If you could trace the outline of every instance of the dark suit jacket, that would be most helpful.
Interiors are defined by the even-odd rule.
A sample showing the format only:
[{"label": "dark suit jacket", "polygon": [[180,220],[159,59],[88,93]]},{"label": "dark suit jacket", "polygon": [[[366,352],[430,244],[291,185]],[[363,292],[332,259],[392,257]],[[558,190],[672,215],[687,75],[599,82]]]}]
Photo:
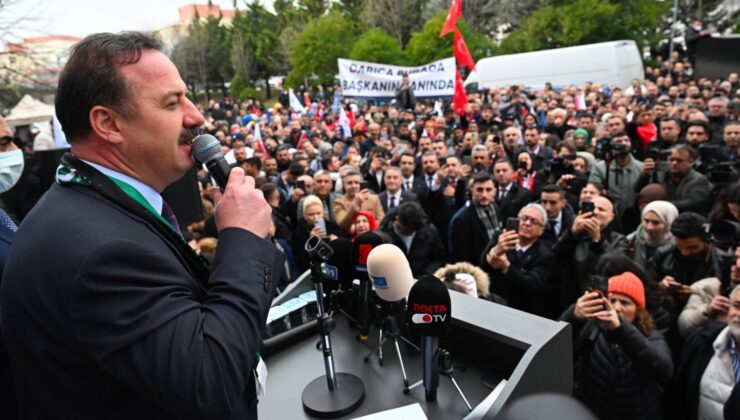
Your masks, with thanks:
[{"label": "dark suit jacket", "polygon": [[[13,386],[9,362],[3,329],[2,321],[0,318],[0,413],[2,417],[12,419],[17,417],[17,407],[15,391]],[[0,224],[0,287],[2,284],[2,278],[5,262],[10,251],[14,236],[14,232],[5,226]]]},{"label": "dark suit jacket", "polygon": [[550,249],[555,243],[559,237],[561,235],[571,227],[574,220],[575,216],[572,210],[567,205],[560,211],[562,212],[561,225],[559,231],[560,235],[557,236],[556,236],[554,231],[552,230],[548,221],[545,222],[545,229],[542,235],[539,240],[545,243]]},{"label": "dark suit jacket", "polygon": [[[475,208],[471,205],[462,209],[459,214],[455,215],[451,222],[450,233],[450,262],[454,263],[463,261],[475,264],[479,262],[482,254],[486,247],[489,241],[484,224],[479,219]],[[501,214],[496,205],[494,204],[495,209],[500,223],[501,223]],[[500,226],[496,227],[500,230]]]},{"label": "dark suit jacket", "polygon": [[[55,183],[31,211],[16,234],[14,244],[7,262],[1,297],[9,352],[23,418],[257,418],[253,369],[274,287],[283,259],[273,244],[244,230],[233,228],[220,231],[219,244],[210,272],[196,269],[180,244],[172,240],[173,230],[165,234],[146,210],[111,200],[94,189],[77,185],[62,186]],[[100,179],[107,178],[88,167]]]},{"label": "dark suit jacket", "polygon": [[424,274],[433,274],[445,264],[445,255],[443,245],[436,229],[433,224],[427,224],[417,231],[408,251],[405,244],[399,235],[396,234],[393,228],[393,222],[396,210],[392,209],[383,221],[381,225],[380,230],[389,235],[392,239],[392,243],[401,249],[407,257],[413,276],[418,277]]},{"label": "dark suit jacket", "polygon": [[508,306],[540,316],[554,318],[559,315],[548,310],[551,306],[549,300],[554,298],[553,293],[556,288],[553,282],[553,270],[556,262],[555,256],[542,241],[538,240],[530,246],[521,258],[517,256],[515,251],[510,251],[506,254],[511,264],[505,275],[499,270],[492,269],[485,260],[485,255],[498,243],[494,239],[486,248],[481,257],[481,266],[486,268],[491,279],[491,292],[503,297],[507,302]]},{"label": "dark suit jacket", "polygon": [[[419,202],[423,203],[425,199],[427,194],[429,191],[425,181],[424,177],[415,175],[412,184],[412,189],[410,192],[415,193]],[[405,179],[403,182],[405,183]]]},{"label": "dark suit jacket", "polygon": [[[400,201],[396,203],[396,207],[403,203],[409,201],[418,201],[416,194],[407,192],[405,191],[401,191]],[[378,196],[379,199],[383,208],[384,212],[388,213],[388,195],[387,191],[382,191]]]},{"label": "dark suit jacket", "polygon": [[501,211],[501,215],[504,221],[510,217],[518,217],[518,212],[527,204],[533,201],[533,196],[528,190],[520,186],[516,182],[512,182],[509,192],[502,201],[496,201]]}]

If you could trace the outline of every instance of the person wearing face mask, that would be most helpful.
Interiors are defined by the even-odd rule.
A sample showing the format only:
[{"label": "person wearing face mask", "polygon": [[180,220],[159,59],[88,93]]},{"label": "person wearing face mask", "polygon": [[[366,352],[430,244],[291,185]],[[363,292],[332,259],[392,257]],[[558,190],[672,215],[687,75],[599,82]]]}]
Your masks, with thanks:
[{"label": "person wearing face mask", "polygon": [[635,263],[644,269],[647,268],[647,263],[655,254],[658,248],[673,243],[673,239],[670,230],[671,225],[678,215],[678,211],[672,203],[665,201],[652,201],[645,206],[642,211],[642,222],[635,231],[627,236],[630,245],[628,253]]},{"label": "person wearing face mask", "polygon": [[[13,142],[13,134],[4,118],[0,117],[0,193],[7,191],[15,185],[21,176],[24,165],[24,159],[22,151]],[[12,418],[17,417],[17,408],[14,389],[12,383],[9,363],[3,335],[2,322],[0,322],[0,407],[4,407],[2,412]],[[2,277],[4,266],[10,250],[17,227],[17,223],[0,207],[0,285],[2,285]]]},{"label": "person wearing face mask", "polygon": [[686,30],[685,41],[687,48],[687,56],[693,67],[695,60],[696,50],[699,39],[706,37],[710,35],[710,31],[704,28],[702,22],[699,20],[694,20],[689,26]]},{"label": "person wearing face mask", "polygon": [[608,278],[608,295],[604,296],[598,291],[587,291],[561,315],[560,320],[571,323],[573,328],[574,352],[578,368],[576,372],[574,396],[583,402],[601,419],[662,419],[662,395],[664,386],[673,375],[673,364],[670,350],[663,335],[655,329],[654,320],[647,310],[644,286],[638,277],[630,271]]}]

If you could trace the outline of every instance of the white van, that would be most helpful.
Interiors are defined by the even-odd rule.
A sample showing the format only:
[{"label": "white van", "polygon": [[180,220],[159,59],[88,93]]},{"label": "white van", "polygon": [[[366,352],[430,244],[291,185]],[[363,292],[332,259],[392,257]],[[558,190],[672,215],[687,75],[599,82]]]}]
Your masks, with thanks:
[{"label": "white van", "polygon": [[622,40],[601,43],[484,58],[476,63],[476,70],[471,73],[464,83],[466,88],[479,90],[510,85],[523,85],[537,89],[542,89],[548,81],[556,88],[572,85],[581,86],[588,82],[592,82],[626,89],[633,79],[644,80],[644,70],[639,51],[633,40]]}]

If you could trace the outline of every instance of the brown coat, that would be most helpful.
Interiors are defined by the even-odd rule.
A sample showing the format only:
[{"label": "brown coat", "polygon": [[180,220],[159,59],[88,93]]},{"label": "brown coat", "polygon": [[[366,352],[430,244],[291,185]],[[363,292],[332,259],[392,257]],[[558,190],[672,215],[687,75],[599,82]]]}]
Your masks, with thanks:
[{"label": "brown coat", "polygon": [[[353,217],[356,211],[353,201],[345,195],[336,198],[332,204],[333,219],[337,224],[348,232],[349,232]],[[384,212],[381,203],[377,196],[371,194],[367,200],[362,205],[361,209],[371,212],[379,223],[384,218]]]}]

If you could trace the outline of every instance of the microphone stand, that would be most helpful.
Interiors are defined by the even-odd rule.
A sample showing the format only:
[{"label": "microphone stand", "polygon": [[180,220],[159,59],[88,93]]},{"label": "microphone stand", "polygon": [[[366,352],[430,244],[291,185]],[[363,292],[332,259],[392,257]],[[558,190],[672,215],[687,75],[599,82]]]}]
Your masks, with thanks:
[{"label": "microphone stand", "polygon": [[[425,396],[427,401],[436,401],[437,390],[439,383],[439,375],[445,376],[450,380],[467,407],[472,413],[472,407],[455,379],[453,375],[453,367],[451,355],[449,351],[437,347],[437,338],[429,336],[424,336],[422,344],[424,360],[431,360],[431,363],[424,365],[423,372],[423,379],[404,389],[404,394],[409,394],[411,390],[418,387],[423,384],[425,389]],[[437,348],[436,352],[432,349]]]},{"label": "microphone stand", "polygon": [[379,327],[379,341],[377,347],[370,352],[363,360],[367,363],[373,354],[377,352],[379,359],[379,365],[383,366],[384,361],[383,354],[383,346],[388,339],[392,340],[394,344],[403,376],[404,386],[408,388],[409,382],[406,373],[405,367],[399,344],[399,338],[403,340],[409,345],[418,350],[421,350],[406,338],[402,336],[396,317],[404,305],[403,300],[398,302],[392,303],[391,313],[384,318]]},{"label": "microphone stand", "polygon": [[[321,340],[321,348],[324,359],[325,375],[319,377],[310,382],[304,389],[302,395],[303,408],[309,414],[316,417],[329,418],[344,416],[350,413],[360,406],[364,398],[364,385],[358,376],[347,373],[337,373],[335,369],[330,334],[335,326],[335,322],[325,309],[322,283],[323,277],[322,265],[334,254],[332,248],[319,238],[311,236],[304,246],[311,259],[311,279],[314,284],[318,311],[317,323]],[[323,384],[325,376],[326,388]]]}]

